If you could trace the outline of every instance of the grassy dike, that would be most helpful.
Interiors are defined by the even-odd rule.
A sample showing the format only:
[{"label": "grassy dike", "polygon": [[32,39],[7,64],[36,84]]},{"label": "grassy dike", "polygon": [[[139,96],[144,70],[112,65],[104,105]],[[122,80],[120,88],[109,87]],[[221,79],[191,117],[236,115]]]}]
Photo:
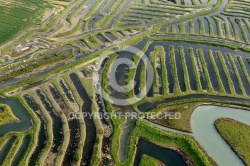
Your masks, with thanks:
[{"label": "grassy dike", "polygon": [[158,46],[156,47],[157,55],[158,53],[160,58],[160,62],[162,73],[161,78],[162,82],[163,92],[164,96],[167,96],[169,93],[168,94],[169,90],[168,81],[167,77],[168,71],[167,73],[166,62],[165,64],[166,60],[166,52],[164,51],[164,47],[160,46]]},{"label": "grassy dike", "polygon": [[[147,94],[146,89],[144,90],[146,91],[142,91],[145,89],[143,88],[148,88],[150,87],[146,87],[146,83],[147,77],[146,67],[144,63],[143,63],[139,72],[140,72],[140,77],[139,75],[140,79],[140,86],[139,84],[141,94],[142,96],[146,96]],[[153,78],[153,86],[152,84],[153,88],[153,93],[158,90],[158,87],[156,81],[155,83],[156,79],[156,75],[154,75]],[[157,73],[152,73],[155,74]]]},{"label": "grassy dike", "polygon": [[209,74],[206,62],[204,56],[203,50],[201,49],[199,49],[198,52],[199,60],[200,58],[202,68],[205,78],[207,84],[208,92],[213,93],[214,91],[211,80]]},{"label": "grassy dike", "polygon": [[248,140],[250,139],[250,126],[244,124],[230,119],[220,119],[215,122],[215,126],[218,131],[222,136],[225,140],[238,155],[244,162],[246,165],[250,165],[250,150],[249,152],[250,145]]},{"label": "grassy dike", "polygon": [[[187,35],[180,36],[174,35],[170,36],[156,36],[158,37],[150,36],[149,38],[154,41],[169,41],[182,42],[180,41],[187,42],[197,44],[202,44],[215,45],[217,46],[229,48],[233,50],[241,50],[246,52],[250,52],[250,49],[246,47],[242,46],[242,44],[241,42],[237,42],[233,40],[234,41],[217,40],[211,40],[211,38],[202,38],[198,40],[196,39],[190,38],[186,38],[189,36]],[[213,39],[215,39],[214,37]]]},{"label": "grassy dike", "polygon": [[242,40],[240,40],[237,28],[236,28],[233,20],[229,17],[228,18],[228,19],[231,25],[232,25],[234,36],[234,40],[241,42],[240,41]]},{"label": "grassy dike", "polygon": [[[86,136],[86,128],[83,117],[82,119],[81,117],[79,120],[79,131],[81,140],[80,138],[79,142],[78,147],[75,153],[75,157],[76,157],[80,158],[76,161],[74,161],[73,165],[80,165],[82,157],[83,149]],[[77,92],[76,88],[74,86],[70,78],[69,77],[69,73],[68,73],[62,77],[62,78],[71,91],[73,96],[77,103],[79,112],[81,112],[82,109],[81,109],[83,105],[83,101]]]},{"label": "grassy dike", "polygon": [[63,91],[60,85],[59,84],[59,80],[53,79],[55,80],[53,80],[50,82],[62,98],[64,102],[65,106],[66,104],[67,109],[73,109],[73,107],[71,107],[71,104],[74,104],[70,102],[66,96],[66,95]]},{"label": "grassy dike", "polygon": [[20,166],[24,165],[28,165],[29,161],[30,158],[32,154],[35,150],[38,140],[38,136],[41,125],[41,123],[39,119],[36,115],[30,108],[24,100],[22,96],[24,94],[19,94],[21,95],[17,95],[16,97],[24,107],[27,111],[31,117],[32,119],[33,125],[31,129],[23,133],[29,135],[30,135],[30,142],[28,148],[25,153],[20,162],[19,163]]},{"label": "grassy dike", "polygon": [[243,96],[247,97],[247,95],[243,84],[237,68],[234,60],[231,54],[229,53],[228,52],[227,56],[230,62],[234,72],[238,81],[239,86]]},{"label": "grassy dike", "polygon": [[213,18],[216,24],[218,35],[218,37],[223,38],[224,38],[224,37],[222,33],[222,27],[220,21],[217,17],[213,16],[212,18]]},{"label": "grassy dike", "polygon": [[54,136],[53,131],[53,122],[50,116],[50,115],[45,108],[42,103],[38,96],[37,96],[33,90],[29,92],[34,99],[34,100],[39,106],[40,110],[43,115],[45,119],[46,123],[47,138],[45,147],[42,151],[37,161],[38,165],[42,165],[41,166],[45,164],[45,161],[52,147],[53,143]]},{"label": "grassy dike", "polygon": [[239,19],[236,19],[235,22],[237,23],[240,28],[243,38],[245,42],[245,43],[249,44],[248,36],[247,33],[246,33],[242,23]]},{"label": "grassy dike", "polygon": [[141,159],[140,164],[142,166],[160,166],[161,162],[149,156],[143,154]]},{"label": "grassy dike", "polygon": [[225,32],[225,38],[228,40],[232,40],[231,32],[230,31],[229,23],[222,23],[224,24]]},{"label": "grassy dike", "polygon": [[28,73],[36,69],[37,70],[39,68],[44,67],[48,65],[55,64],[53,63],[61,61],[72,58],[74,55],[73,49],[72,51],[71,49],[70,53],[62,56],[56,56],[56,55],[52,58],[43,60],[41,63],[36,63],[22,68],[22,69],[14,71],[15,72],[9,73],[7,74],[2,76],[1,78],[0,76],[0,81],[3,82],[1,81],[6,81],[14,77],[18,76],[22,74]]},{"label": "grassy dike", "polygon": [[[91,160],[91,165],[99,165],[101,161],[102,149],[102,140],[104,132],[104,130],[101,122],[100,119],[96,118],[93,118],[94,123],[96,128],[96,141],[95,143]],[[91,108],[93,113],[98,113],[99,109],[95,100],[95,90],[93,84],[93,80],[89,78],[84,78],[84,77],[79,71],[75,73],[77,74],[77,75],[80,79],[81,83],[86,90],[87,93],[92,102],[92,108]]]},{"label": "grassy dike", "polygon": [[85,21],[83,19],[79,19],[78,23],[75,25],[77,26],[75,26],[71,29],[67,31],[60,33],[57,35],[55,36],[58,37],[64,37],[69,36],[74,34],[78,31],[82,29],[80,29],[82,25],[83,25]]},{"label": "grassy dike", "polygon": [[216,35],[214,35],[213,26],[209,18],[207,17],[205,17],[205,20],[207,20],[209,28],[209,36],[212,37]]},{"label": "grassy dike", "polygon": [[181,93],[181,91],[178,78],[177,69],[175,55],[175,48],[174,46],[170,46],[169,48],[169,52],[170,60],[172,65],[171,66],[171,70],[174,80],[174,92],[178,94],[179,93]]},{"label": "grassy dike", "polygon": [[180,59],[181,57],[181,63],[184,73],[184,79],[186,90],[186,92],[190,92],[192,91],[191,88],[190,83],[188,70],[187,68],[185,56],[186,56],[184,50],[185,49],[181,46],[177,49],[179,49]]},{"label": "grassy dike", "polygon": [[[159,89],[158,80],[159,78],[157,77],[159,77],[157,73],[157,68],[156,70],[157,66],[156,59],[158,57],[158,53],[157,55],[156,50],[154,50],[154,51],[150,53],[150,58],[152,65],[154,78],[153,76],[153,92],[155,93],[159,93]],[[145,65],[143,65],[143,69],[141,70],[145,70]],[[142,83],[141,81],[142,86],[143,84],[142,88],[145,84],[145,82]],[[144,80],[146,80],[146,75],[145,78]],[[142,80],[141,78],[140,80]]]},{"label": "grassy dike", "polygon": [[74,9],[74,11],[70,13],[66,19],[66,21],[67,21],[71,24],[72,24],[72,20],[77,13],[81,11],[80,10],[87,4],[88,1],[89,3],[89,0],[85,0],[79,5],[78,6],[76,9],[75,11]]},{"label": "grassy dike", "polygon": [[230,76],[228,68],[227,68],[225,60],[221,52],[217,52],[217,56],[222,66],[222,67],[227,79],[227,83],[228,82],[231,94],[237,95],[235,89],[233,85],[234,85],[234,84]]},{"label": "grassy dike", "polygon": [[239,61],[241,68],[245,76],[245,77],[247,80],[250,86],[250,77],[247,70],[242,58],[243,57],[237,56],[237,60]]},{"label": "grassy dike", "polygon": [[7,155],[4,159],[4,160],[2,164],[8,166],[6,165],[11,165],[12,162],[22,143],[24,137],[24,133],[17,133],[16,136],[16,138],[14,142],[9,150],[8,154]]},{"label": "grassy dike", "polygon": [[243,20],[249,32],[250,32],[250,24],[249,20],[248,20],[244,18]]},{"label": "grassy dike", "polygon": [[55,110],[56,112],[59,116],[62,123],[62,130],[63,140],[55,160],[55,165],[61,165],[63,161],[65,154],[66,151],[69,143],[70,137],[70,132],[68,124],[67,118],[63,112],[62,113],[61,109],[54,99],[48,88],[48,84],[45,84],[41,85],[41,88]]},{"label": "grassy dike", "polygon": [[[105,28],[109,25],[119,12],[119,10],[120,12],[126,3],[126,1],[121,1],[121,3],[117,4],[116,9],[115,7],[114,11],[111,12],[113,13],[103,14],[104,17],[93,25],[94,28]],[[117,1],[114,1],[114,3],[117,3]]]},{"label": "grassy dike", "polygon": [[77,66],[81,66],[79,65],[85,64],[92,63],[96,58],[99,54],[97,54],[101,52],[97,52],[97,53],[92,54],[87,57],[84,58],[78,61],[62,66],[56,68],[45,74],[41,76],[32,78],[28,80],[15,84],[10,87],[6,87],[6,88],[1,90],[0,93],[0,94],[4,94],[3,95],[8,92],[18,88],[19,87],[34,84],[32,83],[36,83],[40,81],[48,80],[55,76],[60,74],[60,71],[62,74],[62,71],[67,69],[70,68],[75,68]]},{"label": "grassy dike", "polygon": [[213,68],[214,74],[215,72],[216,79],[217,79],[220,91],[219,90],[220,94],[224,94],[224,95],[226,94],[226,90],[225,90],[224,86],[220,77],[219,71],[214,58],[212,50],[209,49],[208,53],[209,57],[210,60]]},{"label": "grassy dike", "polygon": [[[216,4],[213,6],[214,7],[208,10],[203,10],[194,14],[191,14],[185,17],[181,17],[177,19],[168,21],[168,22],[158,24],[153,28],[157,30],[155,31],[159,31],[159,29],[163,26],[165,26],[173,24],[177,22],[180,22],[195,18],[200,16],[205,15],[212,13],[213,13],[219,10],[223,3],[223,0],[218,0]],[[208,5],[212,3],[212,1],[208,1],[210,2],[207,4],[205,5]]]},{"label": "grassy dike", "polygon": [[188,33],[192,34],[196,34],[195,33],[194,21],[192,19],[190,22],[189,20],[190,32]]},{"label": "grassy dike", "polygon": [[188,48],[188,50],[191,61],[193,69],[193,73],[196,81],[197,87],[197,91],[202,92],[202,88],[200,80],[199,72],[197,62],[195,58],[194,52],[193,48]]},{"label": "grassy dike", "polygon": [[199,28],[200,30],[200,34],[204,36],[205,34],[206,36],[204,24],[202,19],[198,19]]}]

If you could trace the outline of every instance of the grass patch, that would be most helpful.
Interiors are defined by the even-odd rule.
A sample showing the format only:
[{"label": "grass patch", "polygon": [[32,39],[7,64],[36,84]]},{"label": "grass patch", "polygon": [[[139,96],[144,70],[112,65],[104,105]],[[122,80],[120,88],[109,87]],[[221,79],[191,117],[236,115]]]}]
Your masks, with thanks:
[{"label": "grass patch", "polygon": [[143,154],[140,162],[140,166],[160,166],[160,164],[161,162],[151,157],[144,154]]},{"label": "grass patch", "polygon": [[166,127],[175,129],[188,132],[192,132],[191,128],[190,123],[191,116],[196,107],[196,104],[181,104],[183,105],[174,106],[176,105],[169,106],[161,109],[160,112],[164,113],[163,115],[162,113],[163,117],[165,113],[168,114],[166,113],[171,113],[171,116],[173,113],[177,113],[177,112],[181,114],[181,118],[180,119],[162,118],[148,119],[154,123],[161,125]]},{"label": "grass patch", "polygon": [[0,104],[0,126],[10,122],[13,122],[18,121],[18,118],[13,114],[11,109],[8,105]]},{"label": "grass patch", "polygon": [[225,140],[231,147],[240,157],[245,163],[246,165],[250,165],[250,150],[249,152],[250,146],[250,141],[249,143],[250,137],[250,126],[244,124],[230,119],[220,119],[215,122],[215,124],[216,128]]}]

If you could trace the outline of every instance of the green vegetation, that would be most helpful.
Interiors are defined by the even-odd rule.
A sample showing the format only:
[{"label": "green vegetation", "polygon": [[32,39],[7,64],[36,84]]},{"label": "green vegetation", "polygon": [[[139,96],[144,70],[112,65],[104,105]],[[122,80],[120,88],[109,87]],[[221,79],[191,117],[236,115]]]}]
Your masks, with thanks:
[{"label": "green vegetation", "polygon": [[212,37],[214,36],[213,26],[209,18],[207,17],[205,17],[205,19],[208,23],[209,29],[209,36]]},{"label": "green vegetation", "polygon": [[47,141],[45,147],[41,153],[38,159],[37,160],[38,163],[44,164],[47,157],[51,148],[52,148],[54,136],[53,133],[53,122],[50,116],[50,115],[41,102],[41,101],[37,95],[36,95],[34,91],[31,91],[30,93],[33,97],[36,103],[39,104],[40,109],[46,121],[46,123],[47,129],[46,127]]},{"label": "green vegetation", "polygon": [[[173,134],[168,132],[164,132],[144,123],[145,122],[139,121],[137,121],[137,122],[134,129],[133,130],[134,135],[132,135],[130,142],[130,144],[136,144],[138,138],[142,138],[155,143],[161,146],[168,147],[177,147],[186,154],[190,156],[191,160],[197,165],[213,165],[212,162],[204,153],[199,147],[197,143],[187,136],[177,134]],[[130,147],[129,153],[133,151],[134,147]],[[175,139],[179,139],[176,142]],[[129,157],[128,161],[130,159],[130,155]]]},{"label": "green vegetation", "polygon": [[171,71],[174,79],[175,87],[174,86],[175,90],[175,94],[176,92],[177,94],[181,92],[181,91],[178,78],[176,63],[175,56],[175,50],[174,46],[170,46],[169,49],[170,60],[172,65],[171,66]]},{"label": "green vegetation", "polygon": [[241,68],[245,76],[245,77],[247,80],[250,86],[250,78],[245,65],[242,59],[242,57],[238,56],[237,57],[238,62],[239,61]]},{"label": "green vegetation", "polygon": [[200,58],[202,68],[205,78],[207,84],[208,92],[212,93],[214,91],[211,81],[208,70],[206,62],[204,58],[203,50],[201,49],[198,50],[199,60]]},{"label": "green vegetation", "polygon": [[198,19],[199,27],[201,36],[202,35],[206,35],[205,30],[204,24],[202,20],[203,19]]},{"label": "green vegetation", "polygon": [[188,48],[190,59],[191,57],[191,61],[193,68],[193,72],[196,82],[197,86],[197,90],[199,91],[203,91],[202,90],[199,74],[197,64],[195,57],[193,48]]},{"label": "green vegetation", "polygon": [[5,124],[8,123],[16,121],[18,121],[18,119],[12,112],[11,108],[9,106],[2,104],[0,104],[0,126]]},{"label": "green vegetation", "polygon": [[237,78],[239,86],[243,95],[243,96],[247,96],[245,89],[240,76],[237,68],[235,64],[235,62],[231,54],[229,53],[228,52],[227,56],[230,62],[234,72]]},{"label": "green vegetation", "polygon": [[79,5],[78,6],[74,11],[70,13],[66,19],[66,21],[67,21],[71,24],[72,24],[72,20],[77,13],[80,12],[80,11],[86,4],[89,0],[84,0],[86,1],[82,1],[84,2]]},{"label": "green vegetation", "polygon": [[218,36],[218,37],[223,38],[224,37],[222,33],[222,28],[221,23],[219,19],[220,18],[214,17],[212,18],[215,20],[217,28]]},{"label": "green vegetation", "polygon": [[245,42],[245,43],[249,44],[248,36],[247,35],[244,29],[243,25],[239,19],[236,19],[235,21],[238,25],[240,28],[243,38]]},{"label": "green vegetation", "polygon": [[62,56],[58,56],[56,55],[53,57],[48,59],[44,59],[43,61],[39,63],[35,63],[31,65],[28,65],[24,67],[21,67],[21,69],[7,74],[1,77],[0,76],[0,81],[5,81],[17,76],[21,75],[22,74],[26,74],[30,72],[35,69],[37,69],[41,67],[43,67],[47,65],[50,65],[56,62],[68,59],[73,57],[74,55],[74,53],[72,49],[71,52],[68,54]]},{"label": "green vegetation", "polygon": [[195,34],[194,29],[194,21],[192,20],[193,21],[189,21],[190,31],[189,33],[191,34]]},{"label": "green vegetation", "polygon": [[234,23],[230,17],[228,19],[230,23],[232,26],[234,35],[234,39],[237,41],[241,41],[240,40],[237,28],[236,28]]},{"label": "green vegetation", "polygon": [[162,72],[161,78],[162,82],[163,92],[164,96],[168,95],[169,89],[168,91],[168,86],[167,73],[168,75],[166,68],[166,58],[165,56],[166,54],[163,47],[161,46],[162,47],[157,46],[156,49],[156,50],[158,54],[159,56],[160,54],[160,61]]},{"label": "green vegetation", "polygon": [[160,161],[157,160],[153,158],[146,155],[142,155],[141,161],[140,162],[140,166],[160,166]]},{"label": "green vegetation", "polygon": [[45,10],[45,8],[49,8],[50,7],[49,3],[44,0],[39,1],[19,0],[11,0],[13,1],[5,2],[1,2],[0,8],[1,12],[0,21],[1,25],[0,38],[0,45],[4,44],[5,43],[16,36],[19,33],[23,30],[35,24],[40,24],[41,22],[41,13],[43,14]]},{"label": "green vegetation", "polygon": [[[152,64],[154,77],[153,78],[153,92],[155,93],[159,93],[159,89],[158,80],[159,78],[157,77],[159,77],[157,73],[157,64],[156,60],[158,57],[157,53],[156,55],[156,51],[155,49],[153,53],[152,51],[150,55]],[[141,81],[142,87],[145,85],[145,82],[142,83]],[[143,65],[143,68],[145,68],[145,65]],[[141,69],[144,70],[146,69]]]},{"label": "green vegetation", "polygon": [[[149,120],[161,125],[178,130],[192,132],[190,125],[190,118],[193,111],[200,104],[204,103],[227,105],[250,106],[246,99],[250,99],[246,91],[247,87],[242,82],[242,72],[250,85],[249,72],[242,55],[235,56],[224,51],[224,47],[233,51],[240,50],[249,53],[249,33],[250,29],[249,14],[249,8],[246,1],[230,0],[224,11],[221,7],[224,1],[220,0],[212,5],[213,1],[191,0],[192,4],[188,6],[184,0],[179,0],[179,4],[173,4],[166,0],[133,0],[130,5],[128,1],[120,0],[95,1],[87,0],[40,1],[14,0],[10,2],[2,2],[2,28],[0,44],[8,41],[19,33],[15,40],[1,47],[0,66],[0,81],[3,87],[0,92],[4,96],[15,96],[27,110],[33,125],[26,131],[15,133],[11,132],[7,133],[0,138],[0,150],[9,138],[16,138],[2,165],[11,165],[26,136],[30,136],[30,142],[22,157],[19,165],[33,165],[29,161],[39,142],[39,130],[44,127],[46,138],[45,145],[37,159],[37,165],[62,165],[71,141],[71,122],[67,118],[67,111],[81,112],[84,103],[68,74],[75,73],[79,78],[93,104],[91,109],[93,113],[99,113],[99,102],[95,93],[100,91],[93,86],[93,66],[99,56],[111,46],[119,47],[123,45],[134,46],[143,40],[147,40],[141,47],[143,53],[151,51],[150,57],[154,72],[153,89],[153,96],[143,98],[136,104],[131,106],[131,110],[139,112],[137,106],[146,102],[157,102],[178,97],[184,97],[190,95],[209,95],[223,98],[219,100],[208,98],[187,98],[179,101],[163,103],[154,107],[153,112],[181,112],[182,118],[178,120]],[[144,139],[163,147],[179,150],[188,157],[194,165],[215,165],[206,153],[191,136],[165,132],[151,126],[142,120],[137,120],[131,128],[131,134],[128,140],[130,145],[127,158],[122,164],[119,158],[121,146],[121,140],[124,130],[121,125],[125,122],[125,118],[110,120],[113,128],[108,134],[113,134],[110,146],[104,148],[103,139],[107,133],[107,126],[99,119],[94,119],[97,133],[90,165],[103,165],[104,156],[113,161],[112,165],[132,165],[135,156],[138,139]],[[55,141],[53,116],[35,92],[37,88],[41,89],[51,105],[62,124],[62,134],[63,138],[56,154],[52,153]],[[85,139],[88,133],[83,119],[77,119],[79,125],[75,125],[78,132],[75,139],[79,139],[72,154],[72,165],[84,165],[82,158]],[[109,89],[110,70],[115,59],[119,58],[120,52],[108,56],[109,60],[103,71],[99,71],[101,78],[100,83],[108,94],[113,94]],[[0,109],[0,126],[9,122],[17,121],[9,108],[3,107],[3,113]],[[30,95],[40,108],[36,113],[29,107],[22,96],[26,94]],[[147,75],[146,66],[142,65],[139,71],[140,91],[144,87]],[[144,155],[141,160],[141,165],[161,165],[161,162]],[[135,79],[137,68],[133,68],[124,74],[127,83]],[[103,100],[104,111],[115,113],[119,108]],[[21,51],[15,58],[8,55],[19,49],[24,49],[28,43],[34,43],[27,51]],[[208,50],[208,57],[205,57],[205,48],[199,46],[199,44],[218,46],[218,50]],[[60,84],[61,78],[66,85],[75,102],[71,101]],[[231,94],[227,94],[223,82],[221,73],[226,75]],[[245,99],[244,102],[230,102],[222,99],[225,97],[233,97],[239,99]],[[61,99],[54,97],[48,86],[54,87]],[[134,88],[124,94],[129,97],[134,97]],[[131,59],[138,66],[140,58],[134,55]],[[234,86],[239,86],[243,94],[237,95]],[[107,37],[105,33],[111,33],[115,38],[114,42]],[[239,84],[234,84],[231,74],[235,74]],[[190,84],[195,81],[198,90],[192,90]],[[84,68],[88,73],[88,77],[84,77],[80,71]],[[219,87],[213,87],[213,77],[217,79]],[[48,15],[42,23],[38,15]],[[171,86],[173,80],[174,88],[174,93],[169,93]],[[104,36],[104,41],[100,41],[96,35]],[[57,50],[64,47],[65,50],[54,53],[53,49]],[[182,92],[180,85],[185,85],[186,92]],[[44,14],[45,9],[52,10],[50,14]],[[6,29],[11,35],[2,36]],[[203,80],[207,89],[202,89]],[[183,70],[183,75],[179,75],[179,70]],[[224,71],[219,71],[219,64]],[[197,46],[186,46],[190,43]],[[240,7],[245,13],[239,12]],[[24,30],[33,25],[32,29]],[[159,91],[163,89],[163,96]],[[103,154],[103,147],[107,153]],[[180,45],[173,46],[174,42]],[[246,63],[250,64],[249,57]],[[220,90],[215,93],[215,88]],[[41,126],[44,120],[45,126]],[[23,81],[22,77],[28,78]],[[218,31],[218,35],[213,34]],[[187,64],[190,60],[192,64]],[[240,63],[240,67],[235,62]]]},{"label": "green vegetation", "polygon": [[215,122],[215,125],[218,131],[226,141],[232,148],[240,157],[244,161],[246,165],[249,165],[250,163],[250,154],[249,147],[250,149],[250,144],[248,140],[250,139],[250,126],[247,125],[230,119],[220,119]]},{"label": "green vegetation", "polygon": [[225,60],[221,52],[217,52],[217,55],[219,59],[222,66],[222,67],[227,79],[227,83],[228,82],[231,93],[232,94],[236,94],[234,86],[233,86],[234,84],[230,76],[228,68],[227,68]]},{"label": "green vegetation", "polygon": [[213,69],[214,72],[217,80],[218,82],[219,87],[220,91],[221,94],[225,94],[226,92],[224,86],[220,77],[218,68],[215,62],[215,61],[212,50],[209,50],[208,52],[209,58],[211,62]]},{"label": "green vegetation", "polygon": [[181,59],[181,63],[184,73],[184,80],[187,93],[188,92],[192,91],[191,90],[190,84],[189,75],[186,63],[185,56],[186,56],[184,52],[184,48],[183,47],[179,47],[179,52]]},{"label": "green vegetation", "polygon": [[176,119],[168,118],[169,119],[161,118],[157,119],[153,118],[154,119],[148,119],[154,123],[164,126],[182,131],[192,132],[191,125],[190,127],[190,122],[191,116],[193,112],[199,103],[196,103],[192,104],[185,104],[176,106],[174,105],[170,105],[165,108],[159,109],[158,111],[162,113],[163,116],[166,112],[173,115],[173,113],[177,113],[177,112],[181,114],[181,118],[180,119]]}]

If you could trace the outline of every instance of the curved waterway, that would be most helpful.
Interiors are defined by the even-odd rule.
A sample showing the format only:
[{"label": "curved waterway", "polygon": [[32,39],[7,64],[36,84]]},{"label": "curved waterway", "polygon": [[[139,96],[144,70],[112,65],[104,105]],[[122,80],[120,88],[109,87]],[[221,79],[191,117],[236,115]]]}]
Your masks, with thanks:
[{"label": "curved waterway", "polygon": [[230,146],[223,140],[221,135],[217,131],[214,124],[217,119],[224,118],[228,118],[233,119],[246,124],[250,126],[250,112],[242,109],[238,109],[225,107],[213,106],[201,106],[196,108],[192,115],[191,120],[191,127],[195,138],[209,155],[213,158],[218,165],[223,166],[227,166],[231,165],[236,166],[242,166],[244,165],[241,159],[237,155],[237,154],[233,152]]},{"label": "curved waterway", "polygon": [[[96,139],[96,128],[94,122],[92,118],[88,116],[85,116],[84,119],[85,124],[86,128],[86,137],[85,139],[83,151],[81,165],[90,165],[91,163],[91,158],[93,153],[95,141]],[[73,83],[79,95],[84,102],[82,108],[82,112],[91,114],[92,112],[91,107],[92,109],[92,102],[87,93],[86,90],[81,83],[80,78],[74,73],[73,73],[69,75],[71,80]]]},{"label": "curved waterway", "polygon": [[137,151],[134,162],[134,166],[136,166],[140,165],[140,161],[143,154],[145,154],[158,160],[159,160],[164,163],[168,166],[184,166],[188,165],[186,164],[184,159],[181,154],[180,154],[174,150],[167,148],[159,146],[155,144],[142,139],[139,139],[137,146]]},{"label": "curved waterway", "polygon": [[235,166],[244,166],[243,162],[238,156],[231,148],[218,132],[215,126],[216,120],[223,118],[227,118],[231,119],[250,125],[250,111],[245,110],[237,108],[233,108],[217,106],[198,106],[194,111],[191,117],[191,123],[192,133],[187,133],[161,126],[145,120],[145,122],[158,128],[166,131],[181,134],[190,135],[195,138],[206,152],[218,165],[222,166],[226,166],[230,165]]},{"label": "curved waterway", "polygon": [[20,102],[14,99],[8,98],[4,98],[0,97],[0,103],[8,105],[11,109],[13,113],[19,120],[18,122],[13,122],[5,124],[0,126],[0,137],[7,133],[11,131],[16,132],[24,131],[29,129],[32,125],[31,119],[28,113],[25,109],[21,104]]},{"label": "curved waterway", "polygon": [[188,100],[195,99],[206,99],[208,102],[213,101],[219,101],[221,102],[226,101],[234,103],[249,103],[250,101],[249,99],[243,99],[231,97],[219,96],[208,95],[202,94],[192,94],[190,95],[189,95],[178,97],[167,98],[163,100],[151,103],[143,103],[138,105],[137,107],[139,111],[144,112],[148,112],[152,110],[158,106],[159,105],[172,102],[180,101],[190,99]]}]

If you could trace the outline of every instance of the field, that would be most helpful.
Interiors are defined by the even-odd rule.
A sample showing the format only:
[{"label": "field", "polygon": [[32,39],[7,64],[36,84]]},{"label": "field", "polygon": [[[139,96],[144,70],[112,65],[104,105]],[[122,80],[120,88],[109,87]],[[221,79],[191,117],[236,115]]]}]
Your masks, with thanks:
[{"label": "field", "polygon": [[30,27],[35,24],[40,24],[42,20],[40,17],[41,17],[41,13],[45,13],[44,10],[45,8],[49,8],[49,4],[45,1],[33,1],[23,0],[25,1],[17,0],[13,0],[8,2],[1,1],[0,9],[1,11],[1,17],[0,15],[1,24],[0,39],[1,37],[0,43],[1,45],[9,41],[22,31],[29,27]]},{"label": "field", "polygon": [[[214,165],[218,162],[196,137],[192,122],[193,113],[201,106],[216,106],[249,110],[250,106],[250,31],[249,2],[245,0],[186,0],[117,0],[33,1],[14,0],[9,2],[0,1],[1,14],[0,45],[1,52],[0,65],[0,165],[116,165],[120,166],[131,165]],[[249,134],[247,125],[237,121],[220,119],[212,123],[218,128],[213,130],[221,135],[232,148],[233,154],[241,156],[240,161],[249,164],[248,141]],[[152,116],[134,119],[126,114],[147,115]],[[180,114],[181,118],[163,118],[167,114],[176,116],[176,112]]]}]

